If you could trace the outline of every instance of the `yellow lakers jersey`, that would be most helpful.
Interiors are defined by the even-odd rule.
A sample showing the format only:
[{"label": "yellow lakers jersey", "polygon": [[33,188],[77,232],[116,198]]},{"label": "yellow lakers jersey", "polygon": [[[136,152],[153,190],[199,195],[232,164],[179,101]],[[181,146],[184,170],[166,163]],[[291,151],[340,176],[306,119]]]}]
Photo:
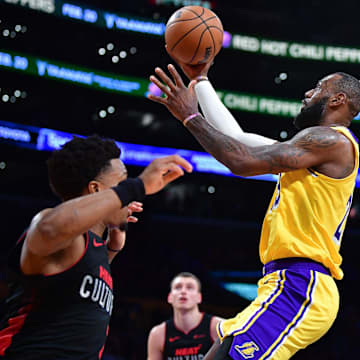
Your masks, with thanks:
[{"label": "yellow lakers jersey", "polygon": [[260,258],[263,263],[278,259],[292,257],[305,257],[320,262],[330,270],[333,277],[340,280],[344,275],[340,267],[342,258],[339,252],[342,237],[348,215],[350,211],[355,183],[359,165],[359,147],[357,141],[350,131],[344,127],[333,127],[333,129],[345,135],[353,144],[356,159],[353,171],[350,175],[342,179],[334,179],[309,169],[301,169],[280,174],[278,182],[263,223],[260,245]]}]

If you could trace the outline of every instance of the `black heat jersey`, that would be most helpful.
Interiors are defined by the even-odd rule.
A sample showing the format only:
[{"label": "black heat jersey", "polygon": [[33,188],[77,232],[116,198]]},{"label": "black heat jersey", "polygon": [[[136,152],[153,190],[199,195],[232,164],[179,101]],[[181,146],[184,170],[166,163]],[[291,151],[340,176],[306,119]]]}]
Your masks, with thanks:
[{"label": "black heat jersey", "polygon": [[8,314],[0,323],[0,359],[43,360],[97,360],[101,358],[108,331],[108,327],[113,305],[113,287],[112,280],[105,242],[91,231],[84,235],[85,250],[81,258],[69,268],[62,272],[51,275],[21,276],[23,287],[17,286],[8,301]]},{"label": "black heat jersey", "polygon": [[167,320],[166,323],[166,330],[164,350],[164,360],[201,360],[205,355],[213,343],[210,333],[210,325],[212,317],[214,316],[204,313],[201,321],[199,325],[187,334],[176,328],[176,326],[173,319]]}]

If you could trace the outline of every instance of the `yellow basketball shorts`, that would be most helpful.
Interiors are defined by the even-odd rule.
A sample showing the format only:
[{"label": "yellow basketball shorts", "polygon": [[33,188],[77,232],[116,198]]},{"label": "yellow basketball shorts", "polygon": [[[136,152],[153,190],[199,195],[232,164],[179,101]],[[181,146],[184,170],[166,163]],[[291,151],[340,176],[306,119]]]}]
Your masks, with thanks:
[{"label": "yellow basketball shorts", "polygon": [[217,330],[221,342],[225,337],[233,336],[233,341],[228,354],[233,359],[246,359],[263,360],[268,359],[283,360],[288,359],[299,350],[306,347],[320,338],[327,332],[335,320],[339,306],[339,293],[335,282],[324,267],[317,263],[313,266],[312,261],[306,260],[302,265],[297,259],[296,266],[286,265],[283,269],[269,272],[259,281],[257,298],[246,308],[235,317],[225,320],[218,324]]}]

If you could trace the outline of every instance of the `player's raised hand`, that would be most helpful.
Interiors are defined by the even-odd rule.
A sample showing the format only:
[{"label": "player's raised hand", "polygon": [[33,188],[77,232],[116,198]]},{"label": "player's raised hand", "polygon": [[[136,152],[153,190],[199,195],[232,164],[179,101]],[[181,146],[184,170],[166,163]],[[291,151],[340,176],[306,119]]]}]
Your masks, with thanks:
[{"label": "player's raised hand", "polygon": [[178,61],[177,62],[178,64],[184,73],[188,78],[190,80],[197,80],[195,79],[201,76],[206,76],[207,78],[208,72],[213,63],[213,61],[208,61],[210,62],[194,65],[188,64]]},{"label": "player's raised hand", "polygon": [[184,175],[184,170],[188,172],[192,172],[192,165],[186,160],[178,155],[171,155],[165,157],[156,159],[151,162],[144,170],[139,176],[142,180],[145,188],[145,192],[147,195],[156,193],[165,187],[167,184]]},{"label": "player's raised hand", "polygon": [[214,62],[214,58],[208,60],[207,62],[199,64],[191,65],[193,64],[187,64],[178,59],[177,60],[169,50],[168,52],[168,47],[169,46],[165,45],[165,48],[169,55],[179,66],[182,70],[184,74],[188,77],[189,80],[195,80],[197,77],[202,76],[207,76],[210,68],[213,64]]},{"label": "player's raised hand", "polygon": [[187,88],[183,82],[182,78],[173,65],[168,65],[168,69],[172,77],[172,79],[160,68],[158,67],[154,70],[157,76],[153,75],[150,76],[150,80],[165,94],[165,97],[148,94],[148,99],[166,106],[171,113],[179,120],[182,122],[189,116],[198,112],[198,105],[193,83]]}]

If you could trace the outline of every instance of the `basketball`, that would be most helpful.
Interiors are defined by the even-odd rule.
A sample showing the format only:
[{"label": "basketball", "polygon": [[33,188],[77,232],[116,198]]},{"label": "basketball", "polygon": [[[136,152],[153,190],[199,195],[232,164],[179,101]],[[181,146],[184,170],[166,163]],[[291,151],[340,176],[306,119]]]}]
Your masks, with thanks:
[{"label": "basketball", "polygon": [[170,56],[179,61],[193,65],[205,63],[213,59],[221,49],[223,40],[223,27],[221,22],[217,15],[212,11],[206,8],[199,6],[186,6],[179,9],[171,15],[166,25],[165,36],[166,49]]}]

